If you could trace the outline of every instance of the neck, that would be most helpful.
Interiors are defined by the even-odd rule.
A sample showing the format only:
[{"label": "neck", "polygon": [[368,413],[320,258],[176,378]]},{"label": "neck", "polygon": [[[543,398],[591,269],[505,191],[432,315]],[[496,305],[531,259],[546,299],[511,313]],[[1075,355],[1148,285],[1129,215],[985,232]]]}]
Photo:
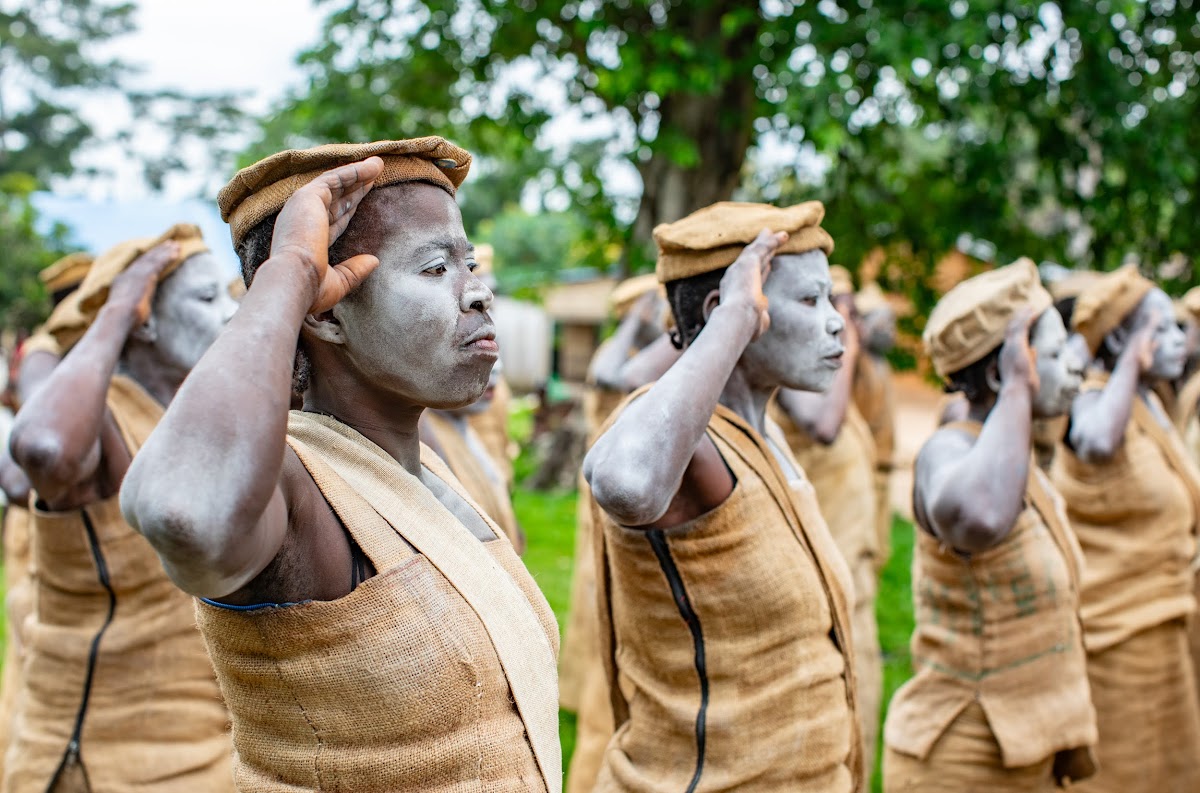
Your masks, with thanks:
[{"label": "neck", "polygon": [[765,427],[767,405],[777,390],[777,386],[763,387],[757,385],[747,378],[740,366],[735,368],[720,396],[719,402],[742,418],[757,432],[764,437],[766,436]]},{"label": "neck", "polygon": [[164,365],[144,347],[128,345],[118,364],[117,372],[132,379],[161,405],[166,406],[171,402],[187,374],[179,373],[172,367]]},{"label": "neck", "polygon": [[970,402],[968,406],[967,419],[981,424],[985,422],[996,404],[997,398],[995,394],[992,394],[983,400],[976,402]]},{"label": "neck", "polygon": [[328,415],[349,426],[377,445],[386,452],[411,474],[419,477],[421,470],[418,424],[424,407],[398,400],[394,395],[385,395],[364,387],[361,383],[347,382],[348,378],[335,378],[328,380],[314,374],[305,395],[304,410]]}]

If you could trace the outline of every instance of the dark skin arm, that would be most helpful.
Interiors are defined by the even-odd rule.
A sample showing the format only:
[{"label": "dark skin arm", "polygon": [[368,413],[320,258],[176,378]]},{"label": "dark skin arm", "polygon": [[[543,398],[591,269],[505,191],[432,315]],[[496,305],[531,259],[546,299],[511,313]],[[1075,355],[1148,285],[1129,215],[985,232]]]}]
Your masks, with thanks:
[{"label": "dark skin arm", "polygon": [[603,346],[592,363],[591,379],[600,387],[623,392],[632,391],[626,385],[624,371],[638,347],[638,340],[645,332],[645,326],[657,326],[657,317],[661,311],[661,301],[656,292],[652,291],[641,296],[617,327],[609,343]]},{"label": "dark skin arm", "polygon": [[1028,311],[1009,324],[999,363],[1000,391],[977,439],[955,429],[939,429],[921,451],[916,464],[914,498],[918,514],[925,515],[926,529],[961,553],[978,554],[1005,539],[1023,509],[1031,456],[1032,403],[1039,386],[1028,337],[1032,317]]},{"label": "dark skin arm", "polygon": [[16,392],[19,404],[23,404],[29,400],[35,392],[45,381],[58,364],[61,358],[51,352],[40,350],[35,350],[24,357],[21,362],[16,385]]},{"label": "dark skin arm", "polygon": [[631,392],[642,386],[657,380],[677,362],[683,353],[672,342],[669,334],[664,334],[628,360],[622,371],[621,384],[624,392]]},{"label": "dark skin arm", "polygon": [[40,499],[52,510],[74,509],[116,495],[131,458],[105,402],[108,388],[129,335],[149,319],[153,294],[160,272],[178,255],[178,243],[167,241],[141,256],[113,281],[108,299],[88,331],[30,398],[18,415],[10,442],[10,451],[15,461],[25,470]]},{"label": "dark skin arm", "polygon": [[1112,458],[1123,444],[1125,432],[1143,373],[1152,365],[1154,354],[1154,330],[1160,318],[1152,313],[1132,336],[1130,342],[1120,354],[1108,381],[1103,389],[1079,394],[1072,407],[1068,443],[1078,457],[1086,462],[1102,462]]},{"label": "dark skin arm", "polygon": [[831,445],[837,439],[853,396],[854,378],[860,350],[860,340],[857,326],[853,316],[849,296],[837,298],[837,308],[845,320],[843,365],[837,373],[830,389],[825,393],[805,392],[781,388],[776,398],[780,406],[796,426],[822,445]]},{"label": "dark skin arm", "polygon": [[746,346],[766,330],[770,319],[762,287],[775,252],[788,236],[762,231],[727,270],[719,287],[720,300],[709,311],[704,329],[668,371],[642,397],[627,407],[610,429],[598,439],[585,459],[584,472],[597,502],[622,525],[650,528],[675,526],[699,516],[726,500],[735,485],[726,465],[705,430],[724,389]]},{"label": "dark skin arm", "polygon": [[[378,258],[364,254],[332,267],[327,260],[328,247],[344,230],[384,165],[377,157],[327,172],[296,192],[288,201],[276,221],[270,258],[261,266],[238,311],[183,384],[158,428],[142,448],[126,479],[121,505],[127,520],[154,545],[169,575],[183,590],[213,599],[241,591],[279,557],[289,532],[291,508],[310,517],[309,524],[335,520],[293,452],[285,453],[286,422],[291,400],[292,361],[304,317],[329,310],[378,266]],[[349,576],[349,546],[335,524],[331,532],[322,532],[323,525],[310,527],[312,543],[300,538],[297,565],[310,558],[318,567],[328,556],[338,576]],[[326,600],[330,593],[308,590],[302,595]],[[272,592],[273,600],[289,594]],[[308,582],[296,583],[302,591]]]}]

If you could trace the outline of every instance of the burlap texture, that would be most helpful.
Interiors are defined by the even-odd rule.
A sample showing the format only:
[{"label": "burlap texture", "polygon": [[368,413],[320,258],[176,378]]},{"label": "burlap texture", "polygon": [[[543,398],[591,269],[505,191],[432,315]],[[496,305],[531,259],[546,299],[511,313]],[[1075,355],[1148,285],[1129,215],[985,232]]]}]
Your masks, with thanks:
[{"label": "burlap texture", "polygon": [[[172,584],[150,544],[124,522],[116,496],[76,511],[53,513],[34,510],[32,528],[35,610],[26,621],[24,683],[16,721],[18,727],[7,756],[5,793],[44,793],[66,751],[81,703],[90,649],[108,614],[109,596],[101,582],[83,516],[91,523],[117,601],[114,616],[98,645],[94,674],[80,741],[81,770],[76,763],[67,773],[80,776],[84,769],[93,791],[124,793],[233,790],[228,719],[204,644],[195,625],[192,599]],[[109,390],[108,406],[131,453],[136,453],[163,413],[161,407],[132,381],[118,375]]]},{"label": "burlap texture", "polygon": [[852,619],[855,653],[858,710],[865,768],[873,768],[882,701],[882,660],[875,614],[876,575],[878,549],[874,443],[866,423],[853,403],[848,405],[843,424],[834,442],[828,446],[818,443],[794,423],[774,399],[767,413],[780,429],[788,447],[813,487],[823,518],[852,576],[855,594]]},{"label": "burlap texture", "polygon": [[833,251],[833,239],[819,225],[824,215],[824,206],[818,201],[810,201],[784,208],[759,203],[719,202],[699,210],[678,221],[657,226],[652,233],[659,249],[656,271],[659,282],[664,283],[721,269],[733,263],[746,245],[753,241],[763,229],[789,232],[789,240],[777,250],[777,254],[802,253],[819,249],[828,254]]},{"label": "burlap texture", "polygon": [[1121,643],[1088,655],[1088,672],[1099,725],[1098,774],[1071,789],[1085,793],[1128,793],[1142,791],[1161,793],[1192,793],[1200,789],[1200,724],[1193,668],[1183,620],[1172,620],[1138,632]]},{"label": "burlap texture", "polygon": [[[935,748],[964,708],[979,702],[999,751],[996,757],[1004,768],[1017,769],[1037,765],[1064,753],[1078,753],[1097,743],[1096,722],[1088,688],[1085,651],[1078,613],[1082,554],[1072,534],[1061,500],[1044,474],[1033,465],[1027,485],[1024,510],[1006,537],[996,546],[967,558],[919,528],[913,563],[913,586],[916,623],[911,645],[915,675],[894,695],[884,728],[886,745],[892,750],[930,766],[927,773],[937,776]],[[981,424],[961,422],[947,425],[977,437]],[[946,775],[975,772],[945,768]]]},{"label": "burlap texture", "polygon": [[52,334],[64,350],[69,350],[83,335],[94,320],[107,299],[113,281],[139,257],[162,242],[173,240],[180,244],[179,254],[159,274],[159,283],[166,278],[191,256],[209,251],[198,227],[191,224],[176,224],[157,238],[140,238],[125,241],[114,246],[96,258],[79,288],[57,306],[44,326],[46,331]]},{"label": "burlap texture", "polygon": [[492,401],[486,410],[468,417],[468,422],[477,434],[488,452],[493,463],[501,473],[508,488],[513,487],[513,448],[508,429],[508,423],[512,394],[511,388],[504,378],[500,377],[495,386]]},{"label": "burlap texture", "polygon": [[376,156],[384,161],[383,173],[373,182],[376,188],[407,182],[425,182],[441,187],[453,196],[468,174],[472,159],[468,152],[436,135],[413,139],[355,144],[329,144],[301,150],[289,150],[277,153],[239,171],[218,194],[218,205],[223,220],[229,223],[235,248],[257,224],[279,211],[295,192],[329,170]]},{"label": "burlap texture", "polygon": [[[382,791],[560,790],[554,662],[558,632],[548,604],[495,524],[479,511],[500,537],[481,544],[418,481],[362,436],[326,417],[294,412],[289,421],[289,442],[350,534],[379,572],[344,598],[239,612],[199,603],[197,614],[233,715],[238,790],[270,793],[335,790]],[[422,448],[422,465],[479,510],[451,473],[428,448]],[[537,747],[549,730],[551,746],[543,769]]]},{"label": "burlap texture", "polygon": [[622,319],[642,296],[651,291],[661,287],[655,274],[645,274],[626,279],[619,283],[610,294],[608,300],[611,313],[618,319]]},{"label": "burlap texture", "polygon": [[831,296],[836,297],[854,294],[854,290],[853,279],[848,269],[841,265],[831,265],[829,268],[832,284]]},{"label": "burlap texture", "polygon": [[886,358],[879,357],[863,352],[856,363],[853,391],[854,404],[868,425],[875,446],[876,462],[875,485],[877,516],[876,521],[876,567],[881,570],[890,557],[892,510],[890,486],[895,450],[895,422],[896,410],[891,368]]},{"label": "burlap texture", "polygon": [[985,272],[961,282],[940,299],[928,319],[923,335],[924,345],[936,372],[944,378],[980,360],[1003,343],[1008,325],[1021,309],[1029,308],[1035,318],[1052,306],[1052,298],[1041,285],[1036,265],[1028,259],[1021,259],[1011,264]]},{"label": "burlap texture", "polygon": [[27,508],[10,503],[4,510],[3,527],[6,632],[2,676],[0,680],[0,783],[4,777],[4,758],[11,741],[21,684],[24,652],[24,621],[33,608],[33,585],[31,579],[31,554],[29,529],[30,515]]},{"label": "burlap texture", "polygon": [[1102,277],[1103,273],[1087,270],[1074,270],[1064,277],[1047,283],[1046,288],[1056,302],[1069,298],[1076,298],[1081,294],[1098,279]]},{"label": "burlap texture", "polygon": [[[458,481],[487,515],[498,525],[510,542],[516,546],[519,539],[519,530],[504,474],[493,462],[482,440],[467,422],[460,430],[452,420],[431,409],[424,414],[423,420],[427,421],[441,453],[445,455],[444,461]],[[473,446],[489,458],[482,459]]]},{"label": "burlap texture", "polygon": [[[1082,589],[1081,610],[1089,653],[1107,649],[1146,629],[1195,612],[1190,565],[1197,547],[1193,533],[1200,500],[1200,478],[1175,433],[1164,429],[1141,400],[1136,398],[1121,448],[1105,463],[1093,464],[1082,461],[1065,445],[1058,450],[1051,468],[1053,483],[1066,501],[1069,518],[1087,560]],[[1107,375],[1094,371],[1084,383],[1084,390],[1100,389],[1107,381]]]},{"label": "burlap texture", "polygon": [[94,259],[90,253],[77,252],[66,255],[39,272],[39,279],[51,294],[77,287],[84,279]]},{"label": "burlap texture", "polygon": [[48,353],[60,358],[66,353],[53,335],[45,331],[44,326],[36,329],[32,335],[21,345],[20,354],[22,359],[31,354],[39,352]]},{"label": "burlap texture", "polygon": [[[732,413],[719,405],[707,429],[737,481],[734,491],[719,507],[687,524],[655,534],[621,527],[596,507],[598,596],[604,659],[624,689],[613,693],[617,730],[609,744],[596,791],[730,790],[843,792],[857,790],[863,779],[856,722],[848,573],[820,517],[810,485],[803,481],[793,490],[764,440]],[[699,630],[690,630],[673,593],[666,569],[673,569]],[[669,565],[651,548],[652,536]],[[703,745],[696,737],[703,723]]]},{"label": "burlap texture", "polygon": [[901,753],[885,745],[883,752],[883,789],[889,793],[965,793],[969,792],[1006,793],[1054,793],[1061,790],[1055,782],[1052,756],[1022,767],[1009,767],[1004,764],[1002,751],[991,728],[983,707],[976,701],[961,707],[923,760]]},{"label": "burlap texture", "polygon": [[1136,265],[1128,265],[1093,279],[1078,296],[1072,316],[1072,327],[1084,337],[1093,355],[1097,353],[1103,341],[1138,305],[1141,301],[1154,287],[1154,283],[1140,274]]}]

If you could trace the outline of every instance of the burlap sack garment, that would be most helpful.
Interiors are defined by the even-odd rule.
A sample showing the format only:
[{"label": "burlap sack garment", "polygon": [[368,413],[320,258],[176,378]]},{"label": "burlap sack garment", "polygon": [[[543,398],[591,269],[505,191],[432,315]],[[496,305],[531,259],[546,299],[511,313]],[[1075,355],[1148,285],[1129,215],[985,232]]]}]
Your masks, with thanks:
[{"label": "burlap sack garment", "polygon": [[622,528],[596,507],[597,577],[602,653],[612,681],[619,674],[620,685],[611,687],[617,730],[607,749],[596,791],[817,791],[837,793],[859,789],[863,778],[856,721],[848,573],[819,515],[810,485],[805,482],[793,489],[763,439],[731,411],[719,405],[707,430],[737,480],[734,492],[718,508],[688,524],[669,530],[644,531]]},{"label": "burlap sack garment", "polygon": [[854,403],[870,429],[876,452],[876,464],[874,476],[877,514],[876,531],[876,566],[881,570],[890,557],[892,512],[890,489],[891,474],[894,467],[895,441],[895,416],[896,410],[891,367],[885,358],[863,353],[857,362],[853,390]]},{"label": "burlap sack garment", "polygon": [[[8,749],[5,793],[46,793],[57,775],[60,791],[124,792],[233,791],[228,718],[201,636],[196,629],[192,601],[168,579],[151,545],[123,521],[116,496],[76,511],[52,513],[34,509],[31,531],[34,570],[34,611],[25,624],[24,687],[18,707],[14,740]],[[133,381],[117,375],[110,386],[107,403],[130,453],[136,453],[160,418],[164,409]],[[78,724],[77,753],[69,751]]]},{"label": "burlap sack garment", "polygon": [[[341,599],[235,611],[200,602],[197,615],[233,716],[238,790],[257,793],[339,790],[370,791],[561,791],[554,664],[558,633],[547,602],[495,524],[475,505],[499,539],[481,544],[429,491],[373,443],[332,418],[293,411],[287,440],[349,532],[379,572]],[[470,497],[436,455],[422,447],[422,465],[472,504]]]},{"label": "burlap sack garment", "polygon": [[[569,615],[560,662],[560,703],[563,708],[577,713],[576,743],[567,778],[567,793],[589,793],[594,788],[605,750],[614,730],[610,696],[599,645],[599,625],[596,610],[596,576],[591,499],[587,484],[581,473],[576,514],[575,552]],[[607,419],[620,405],[626,396],[622,393],[591,384],[585,393],[583,402],[589,449]]]},{"label": "burlap sack garment", "polygon": [[0,680],[0,782],[4,776],[4,756],[11,741],[18,697],[21,687],[21,671],[23,667],[24,645],[23,623],[32,609],[33,594],[32,590],[29,528],[30,514],[28,508],[10,503],[4,510],[4,526],[3,530],[6,633],[2,676]]},{"label": "burlap sack garment", "polygon": [[877,531],[878,508],[875,499],[875,447],[869,428],[853,402],[847,406],[843,424],[834,442],[827,446],[818,443],[792,421],[789,415],[773,399],[767,412],[781,429],[788,445],[815,491],[822,515],[851,573],[855,594],[852,619],[855,653],[858,710],[865,768],[873,768],[881,710],[883,671],[875,611],[878,544]]},{"label": "burlap sack garment", "polygon": [[[1191,376],[1180,391],[1176,404],[1174,419],[1176,429],[1183,443],[1184,448],[1193,464],[1200,465],[1200,412],[1197,407],[1200,402],[1200,371]],[[1197,689],[1200,693],[1200,620],[1192,619],[1188,625],[1189,643],[1194,668],[1197,678]],[[1200,570],[1197,570],[1194,580],[1194,595],[1200,601]],[[1200,287],[1190,291],[1186,297],[1190,303],[1200,298]]]},{"label": "burlap sack garment", "polygon": [[[1079,789],[1095,793],[1132,790],[1179,791],[1200,789],[1200,711],[1185,625],[1195,609],[1191,564],[1195,551],[1194,527],[1200,511],[1200,478],[1174,432],[1160,424],[1145,401],[1136,398],[1121,449],[1104,464],[1088,464],[1078,458],[1064,444],[1052,465],[1052,478],[1067,503],[1068,513],[1086,558],[1081,608],[1088,652],[1088,668],[1099,725],[1099,773]],[[1084,384],[1084,391],[1103,388],[1108,375],[1095,371]]]},{"label": "burlap sack garment", "polygon": [[486,410],[469,416],[468,423],[477,434],[504,481],[507,489],[513,486],[513,462],[510,453],[510,440],[508,430],[508,422],[512,391],[506,380],[502,376],[495,385],[492,401]]},{"label": "burlap sack garment", "polygon": [[[1083,557],[1066,517],[1062,501],[1040,469],[1031,465],[1024,508],[1012,530],[998,545],[972,557],[960,554],[920,528],[912,573],[917,626],[912,637],[912,656],[916,674],[893,696],[884,730],[888,757],[885,790],[1027,790],[1020,786],[1000,787],[1000,781],[1045,772],[1038,789],[1055,784],[1050,769],[1058,755],[1060,768],[1075,781],[1091,774],[1095,767],[1088,749],[1097,742],[1096,720],[1088,689],[1085,652],[1078,612]],[[973,702],[981,706],[989,733],[980,735],[972,718],[962,714]],[[957,422],[946,425],[977,438],[983,426],[976,422]],[[953,766],[972,752],[980,756],[969,769]],[[952,780],[973,780],[967,788],[951,787]],[[1000,766],[987,767],[980,758],[993,757]],[[919,520],[923,505],[915,504]]]},{"label": "burlap sack garment", "polygon": [[474,436],[470,438],[454,424],[450,418],[431,410],[426,412],[424,419],[428,422],[442,453],[446,455],[445,462],[454,476],[471,497],[500,528],[508,540],[515,544],[518,539],[518,527],[507,486],[502,474],[494,465],[489,465],[490,459],[480,459],[480,454],[488,454],[481,440],[468,423],[462,428]]}]

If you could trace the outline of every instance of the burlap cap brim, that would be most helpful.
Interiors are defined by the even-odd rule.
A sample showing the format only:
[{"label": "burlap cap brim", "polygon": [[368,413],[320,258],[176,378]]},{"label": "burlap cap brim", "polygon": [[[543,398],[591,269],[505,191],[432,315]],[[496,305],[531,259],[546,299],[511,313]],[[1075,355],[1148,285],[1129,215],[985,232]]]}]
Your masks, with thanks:
[{"label": "burlap cap brim", "polygon": [[191,224],[177,224],[157,238],[146,238],[124,241],[97,257],[80,287],[55,308],[44,328],[55,337],[65,354],[86,332],[107,300],[113,281],[143,254],[163,242],[173,240],[180,244],[179,254],[160,272],[159,283],[170,275],[185,261],[196,254],[209,252],[198,227]]},{"label": "burlap cap brim", "polygon": [[235,248],[255,226],[278,212],[295,192],[329,170],[376,156],[383,160],[384,170],[374,183],[375,188],[407,182],[427,182],[443,188],[453,196],[469,172],[471,154],[438,136],[398,141],[380,141],[363,144],[330,144],[309,149],[280,152],[239,171],[217,196],[222,217],[230,226]]},{"label": "burlap cap brim", "polygon": [[45,325],[36,329],[33,333],[21,346],[21,354],[22,358],[35,353],[44,352],[60,357],[65,353],[53,335],[45,330]]},{"label": "burlap cap brim", "polygon": [[662,289],[655,274],[645,274],[626,279],[616,286],[609,297],[609,303],[612,314],[618,319],[623,319],[638,300],[644,295],[652,290]]},{"label": "burlap cap brim", "polygon": [[1078,296],[1072,319],[1073,328],[1083,336],[1092,354],[1097,354],[1105,338],[1120,325],[1154,287],[1154,283],[1140,274],[1135,266],[1130,265],[1105,275],[1095,281]]},{"label": "burlap cap brim", "polygon": [[854,294],[854,287],[852,277],[849,271],[844,266],[838,265],[833,265],[829,267],[832,284],[832,297],[839,297]]},{"label": "burlap cap brim", "polygon": [[[731,265],[753,238],[747,241],[703,251],[681,249],[660,251],[656,272],[659,282],[665,283],[706,273],[725,268]],[[834,246],[833,238],[821,227],[808,227],[790,233],[788,241],[777,250],[776,255],[804,253],[820,249],[827,255],[832,253]]]},{"label": "burlap cap brim", "polygon": [[39,278],[51,293],[56,293],[79,286],[85,278],[94,260],[93,255],[83,252],[79,252],[66,255],[39,273]]},{"label": "burlap cap brim", "polygon": [[860,315],[865,316],[879,310],[891,307],[886,295],[876,282],[872,281],[864,286],[855,296],[855,306]]},{"label": "burlap cap brim", "polygon": [[1028,308],[1035,319],[1052,306],[1053,301],[1048,291],[1041,285],[1036,266],[1027,258],[1010,265],[980,274],[961,282],[941,299],[929,317],[923,338],[926,350],[938,375],[945,378],[980,360],[1003,343],[1009,324],[1022,309]]}]

